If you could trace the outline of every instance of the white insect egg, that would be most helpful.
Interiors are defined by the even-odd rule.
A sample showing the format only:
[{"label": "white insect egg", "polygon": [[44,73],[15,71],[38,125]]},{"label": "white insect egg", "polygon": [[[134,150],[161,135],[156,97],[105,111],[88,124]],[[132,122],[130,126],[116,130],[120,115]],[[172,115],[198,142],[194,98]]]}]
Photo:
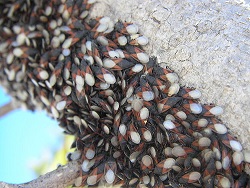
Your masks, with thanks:
[{"label": "white insect egg", "polygon": [[142,161],[145,166],[148,167],[153,164],[153,160],[152,159],[149,155],[146,155],[142,157]]},{"label": "white insect egg", "polygon": [[110,169],[106,172],[105,177],[105,179],[108,184],[112,184],[113,183],[115,179],[115,175],[113,171]]},{"label": "white insect egg", "polygon": [[217,106],[214,107],[209,110],[211,114],[212,113],[213,115],[217,115],[215,116],[223,114],[223,109],[221,107]]},{"label": "white insect egg", "polygon": [[137,151],[133,152],[129,157],[130,160],[133,164],[136,160],[136,159],[141,152]]},{"label": "white insect egg", "polygon": [[198,120],[198,126],[201,127],[205,127],[209,124],[208,123],[207,119],[202,118]]},{"label": "white insect egg", "polygon": [[64,42],[65,40],[65,36],[66,38],[65,34],[60,34],[58,37],[60,41],[60,43]]},{"label": "white insect egg", "polygon": [[131,131],[133,132],[130,132],[131,141],[135,143],[135,144],[139,144],[141,140],[140,136],[141,135],[137,132]]},{"label": "white insect egg", "polygon": [[242,150],[242,146],[239,142],[235,140],[232,140],[229,142],[231,147],[234,151],[241,151]]},{"label": "white insect egg", "polygon": [[57,25],[60,26],[61,26],[63,22],[62,18],[59,17],[57,20]]},{"label": "white insect egg", "polygon": [[108,28],[108,24],[104,23],[105,24],[100,24],[97,28],[97,32],[103,32],[107,30]]},{"label": "white insect egg", "polygon": [[87,17],[89,13],[89,11],[85,10],[79,15],[80,20],[81,19],[83,19]]},{"label": "white insect egg", "polygon": [[145,107],[143,107],[140,111],[140,118],[143,120],[147,119],[149,116],[149,110]]},{"label": "white insect egg", "polygon": [[60,111],[64,109],[66,105],[66,101],[60,101],[58,104],[57,102],[56,109]]},{"label": "white insect egg", "polygon": [[118,147],[119,142],[118,144],[118,140],[117,136],[113,136],[111,139],[111,144],[116,147],[117,145]]},{"label": "white insect egg", "polygon": [[215,166],[217,170],[221,170],[222,168],[222,163],[220,161],[216,161],[215,164]]},{"label": "white insect egg", "polygon": [[133,24],[129,25],[126,27],[127,32],[130,34],[136,34],[137,33],[139,29],[137,25]]},{"label": "white insect egg", "polygon": [[122,123],[119,127],[119,131],[124,137],[127,131],[127,127],[123,124]]},{"label": "white insect egg", "polygon": [[102,45],[105,46],[109,45],[108,44],[108,39],[106,37],[102,36],[98,36],[97,38],[97,42]]},{"label": "white insect egg", "polygon": [[134,91],[134,87],[129,87],[126,93],[126,98],[130,98],[132,95]]},{"label": "white insect egg", "polygon": [[163,166],[164,168],[168,169],[172,168],[175,164],[176,163],[175,159],[171,158],[167,158],[164,163]]},{"label": "white insect egg", "polygon": [[87,180],[87,184],[91,186],[96,184],[97,182],[97,175],[91,175],[93,176],[88,176]]},{"label": "white insect egg", "polygon": [[91,41],[87,41],[86,43],[86,47],[88,51],[92,51],[92,42]]},{"label": "white insect egg", "polygon": [[172,154],[177,157],[180,157],[186,155],[186,153],[184,149],[180,146],[175,146],[172,150]]},{"label": "white insect egg", "polygon": [[144,132],[143,135],[144,139],[149,142],[150,141],[152,140],[152,135],[150,131],[148,130]]},{"label": "white insect egg", "polygon": [[122,50],[120,49],[116,49],[115,52],[117,52],[119,54],[119,58],[125,58],[125,56]]},{"label": "white insect egg", "polygon": [[8,53],[6,60],[7,64],[11,64],[13,62],[14,58],[14,54],[12,53]]},{"label": "white insect egg", "polygon": [[70,157],[72,161],[73,160],[77,160],[81,157],[81,153],[78,149],[77,151],[72,152]]},{"label": "white insect egg", "polygon": [[64,90],[64,94],[68,96],[69,95],[71,94],[72,90],[73,89],[69,86],[66,86]]},{"label": "white insect egg", "polygon": [[195,89],[196,90],[193,90],[188,93],[191,98],[196,99],[200,98],[201,96],[201,92],[199,90]]},{"label": "white insect egg", "polygon": [[62,48],[66,49],[70,47],[73,39],[71,38],[69,38],[65,40],[62,45]]},{"label": "white insect egg", "polygon": [[59,117],[59,113],[58,112],[54,106],[51,106],[51,111],[54,118],[58,118]]},{"label": "white insect egg", "polygon": [[85,155],[87,159],[91,159],[94,158],[95,154],[95,151],[91,149],[88,149]]},{"label": "white insect egg", "polygon": [[116,112],[118,110],[120,105],[119,102],[115,101],[117,102],[114,102],[114,106],[113,107]]},{"label": "white insect egg", "polygon": [[105,82],[101,82],[100,84],[100,88],[103,90],[105,90],[109,88],[110,86],[111,85]]},{"label": "white insect egg", "polygon": [[244,156],[242,152],[234,152],[232,156],[233,160],[233,162],[236,166],[237,165],[241,164],[244,159]]},{"label": "white insect egg", "polygon": [[119,38],[118,36],[118,41],[119,45],[124,46],[127,44],[127,38],[124,36],[120,36]]},{"label": "white insect egg", "polygon": [[22,48],[16,48],[13,50],[13,54],[17,57],[21,57],[23,54],[24,52],[20,49]]},{"label": "white insect egg", "polygon": [[150,177],[148,175],[144,175],[146,176],[143,176],[142,180],[144,184],[149,184],[150,182]]},{"label": "white insect egg", "polygon": [[98,113],[94,111],[91,111],[91,115],[96,119],[100,119],[100,117]]},{"label": "white insect egg", "polygon": [[87,172],[91,169],[87,166],[89,165],[89,160],[85,159],[82,164],[81,167],[83,171],[83,172]]},{"label": "white insect egg", "polygon": [[138,112],[142,109],[143,105],[143,101],[139,99],[134,99],[131,104],[132,108],[136,111]]},{"label": "white insect egg", "polygon": [[44,12],[45,15],[48,16],[52,13],[52,7],[48,6],[47,6]]},{"label": "white insect egg", "polygon": [[164,127],[169,130],[174,129],[176,127],[174,123],[170,120],[165,120],[163,123]]},{"label": "white insect egg", "polygon": [[137,64],[132,67],[132,71],[137,73],[141,71],[142,71],[143,67],[143,65],[139,64]]},{"label": "white insect egg", "polygon": [[17,39],[16,40],[19,46],[23,45],[25,43],[26,35],[23,33],[19,33],[21,34],[17,35]]},{"label": "white insect egg", "polygon": [[94,56],[94,58],[96,62],[99,66],[103,66],[103,64],[102,59],[98,56]]},{"label": "white insect egg", "polygon": [[114,75],[112,74],[104,74],[103,76],[105,81],[109,84],[114,84],[116,81],[116,79]]},{"label": "white insect egg", "polygon": [[191,104],[190,105],[190,109],[193,114],[200,114],[202,112],[202,108],[201,104],[193,103]]},{"label": "white insect egg", "polygon": [[70,55],[71,51],[68,49],[63,49],[62,54],[66,57]]},{"label": "white insect egg", "polygon": [[143,45],[144,45],[148,44],[148,38],[144,36],[141,36],[136,39],[138,43],[138,44]]},{"label": "white insect egg", "polygon": [[39,75],[42,80],[45,80],[49,78],[49,75],[47,71],[43,70],[39,72]]},{"label": "white insect egg", "polygon": [[79,126],[81,125],[81,121],[80,116],[79,118],[76,114],[73,118],[74,123]]},{"label": "white insect egg", "polygon": [[88,73],[86,73],[85,77],[85,81],[87,85],[92,86],[95,84],[95,80],[94,76]]},{"label": "white insect egg", "polygon": [[100,24],[106,24],[110,22],[111,21],[110,17],[104,16],[106,17],[102,17],[99,21]]},{"label": "white insect egg", "polygon": [[189,180],[192,181],[196,181],[200,179],[201,175],[199,172],[191,172],[189,176]]},{"label": "white insect egg", "polygon": [[55,48],[59,47],[60,45],[60,41],[59,37],[56,37],[56,36],[52,38],[51,43],[52,47]]},{"label": "white insect egg", "polygon": [[169,73],[167,74],[166,75],[167,79],[172,83],[178,83],[179,82],[179,78],[177,74],[175,73]]},{"label": "white insect egg", "polygon": [[108,53],[111,58],[119,58],[119,53],[115,51],[111,50],[113,51],[109,51]]},{"label": "white insect egg", "polygon": [[221,124],[214,124],[214,127],[215,131],[219,134],[223,134],[227,133],[228,130],[227,129],[225,125]]},{"label": "white insect egg", "polygon": [[180,111],[176,113],[177,116],[183,120],[185,120],[187,117],[186,113],[182,111]]},{"label": "white insect egg", "polygon": [[53,30],[57,27],[57,23],[56,20],[51,20],[49,24],[49,27]]},{"label": "white insect egg", "polygon": [[93,65],[94,64],[94,60],[92,56],[84,55],[84,59],[89,62],[90,65]]},{"label": "white insect egg", "polygon": [[172,96],[178,93],[180,88],[180,85],[177,83],[173,83],[170,87],[169,89],[168,96]]},{"label": "white insect egg", "polygon": [[143,99],[146,101],[150,101],[154,99],[154,92],[150,91],[144,91],[142,94]]},{"label": "white insect egg", "polygon": [[137,53],[137,57],[141,63],[145,64],[149,62],[149,57],[146,53],[140,52],[141,53]]},{"label": "white insect egg", "polygon": [[206,137],[203,137],[199,139],[198,142],[199,146],[202,147],[206,147],[210,146],[211,142],[211,140],[210,139]]},{"label": "white insect egg", "polygon": [[13,30],[15,34],[19,34],[21,31],[22,30],[20,26],[18,25],[14,25],[13,28]]},{"label": "white insect egg", "polygon": [[229,179],[228,178],[224,176],[225,177],[223,177],[219,180],[221,187],[226,188],[227,188],[231,187],[231,183]]},{"label": "white insect egg", "polygon": [[78,75],[76,75],[76,84],[80,86],[83,86],[84,84],[84,78],[82,76]]},{"label": "white insect egg", "polygon": [[171,114],[168,114],[165,116],[165,120],[175,121],[175,117]]}]

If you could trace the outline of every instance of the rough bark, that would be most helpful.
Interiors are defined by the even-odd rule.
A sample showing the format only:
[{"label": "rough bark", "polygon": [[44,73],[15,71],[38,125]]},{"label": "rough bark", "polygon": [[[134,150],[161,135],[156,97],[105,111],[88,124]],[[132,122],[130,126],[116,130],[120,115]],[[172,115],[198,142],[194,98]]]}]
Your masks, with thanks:
[{"label": "rough bark", "polygon": [[92,12],[92,17],[105,15],[111,17],[115,20],[119,19],[125,21],[136,23],[140,27],[140,32],[149,38],[150,42],[145,49],[149,54],[157,57],[159,62],[165,62],[169,67],[177,72],[180,76],[181,84],[190,87],[195,87],[201,91],[203,95],[201,99],[201,103],[214,103],[224,108],[225,113],[220,117],[224,122],[238,138],[246,149],[250,149],[250,131],[248,118],[250,117],[250,100],[249,96],[250,90],[250,66],[249,62],[250,56],[250,21],[248,17],[250,13],[249,6],[245,1],[236,2],[232,0],[228,1],[220,0],[213,1],[209,0],[198,1],[194,0],[180,1],[182,0],[156,0],[148,1],[140,0],[136,1],[130,0],[103,0],[96,4]]},{"label": "rough bark", "polygon": [[53,171],[41,176],[34,180],[27,183],[21,184],[9,184],[4,182],[0,182],[0,187],[5,188],[45,188],[43,187],[50,188],[63,188],[68,186],[74,184],[75,179],[79,176],[81,170],[81,166],[79,165],[77,161],[72,161],[67,164],[68,165],[62,166]]}]

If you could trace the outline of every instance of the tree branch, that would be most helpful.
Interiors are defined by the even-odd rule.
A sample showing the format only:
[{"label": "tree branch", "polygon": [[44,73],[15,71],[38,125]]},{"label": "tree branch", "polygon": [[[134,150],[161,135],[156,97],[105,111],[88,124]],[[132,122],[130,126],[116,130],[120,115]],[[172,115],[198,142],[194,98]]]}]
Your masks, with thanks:
[{"label": "tree branch", "polygon": [[76,161],[72,161],[67,163],[67,165],[59,167],[55,170],[44,175],[40,176],[36,179],[26,183],[22,184],[9,184],[4,182],[0,182],[0,187],[5,188],[35,188],[33,187],[40,188],[45,188],[43,187],[50,188],[63,188],[72,185],[77,177],[79,177],[81,169],[81,165]]},{"label": "tree branch", "polygon": [[14,110],[15,109],[17,108],[12,104],[14,103],[10,102],[0,107],[0,118],[7,114],[8,113]]}]

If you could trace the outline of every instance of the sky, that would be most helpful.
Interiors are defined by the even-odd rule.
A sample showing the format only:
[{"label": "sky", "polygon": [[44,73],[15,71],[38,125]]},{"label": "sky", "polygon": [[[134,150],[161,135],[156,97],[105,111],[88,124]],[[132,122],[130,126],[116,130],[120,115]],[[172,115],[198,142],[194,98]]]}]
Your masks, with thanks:
[{"label": "sky", "polygon": [[[59,127],[57,122],[46,115],[44,111],[35,112],[23,110],[15,110],[4,116],[0,118],[0,180],[9,183],[24,183],[32,180],[36,178],[37,176],[32,169],[33,165],[50,159],[51,161],[53,158],[53,153],[62,147],[63,141],[63,136],[62,132],[63,130]],[[1,106],[9,102],[12,99],[7,95],[0,86],[0,106]]]}]

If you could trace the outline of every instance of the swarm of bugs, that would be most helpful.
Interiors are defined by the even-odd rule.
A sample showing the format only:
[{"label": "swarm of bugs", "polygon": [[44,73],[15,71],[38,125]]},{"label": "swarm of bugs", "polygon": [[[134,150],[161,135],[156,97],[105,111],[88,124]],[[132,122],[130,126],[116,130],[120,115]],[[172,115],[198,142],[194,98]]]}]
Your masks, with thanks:
[{"label": "swarm of bugs", "polygon": [[75,140],[71,147],[77,150],[69,155],[68,160],[79,160],[82,165],[81,175],[76,181],[74,186],[106,186],[119,185],[123,187],[204,187],[209,188],[246,187],[250,188],[250,179],[244,168],[250,168],[250,151],[243,150],[242,146],[223,123],[216,117],[224,112],[221,107],[210,104],[205,105],[198,102],[201,94],[197,89],[181,87],[176,73],[164,65],[157,63],[157,59],[148,55],[141,47],[148,43],[148,38],[138,33],[138,26],[132,23],[114,22],[107,17],[101,17],[87,21],[85,20],[91,7],[95,0],[7,0],[0,2],[0,7],[2,11],[0,15],[0,73],[2,82],[12,96],[32,110],[39,108],[45,109],[53,117],[58,120],[60,126],[64,129],[66,134],[75,135]]}]

